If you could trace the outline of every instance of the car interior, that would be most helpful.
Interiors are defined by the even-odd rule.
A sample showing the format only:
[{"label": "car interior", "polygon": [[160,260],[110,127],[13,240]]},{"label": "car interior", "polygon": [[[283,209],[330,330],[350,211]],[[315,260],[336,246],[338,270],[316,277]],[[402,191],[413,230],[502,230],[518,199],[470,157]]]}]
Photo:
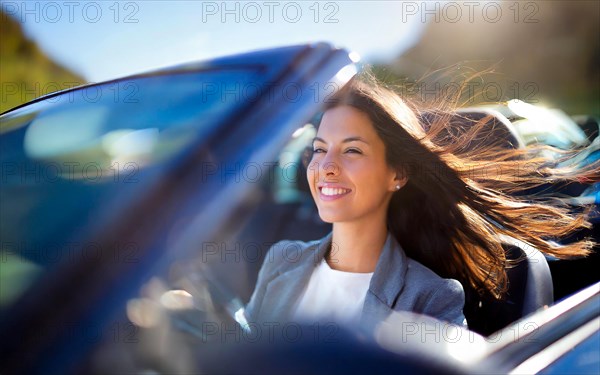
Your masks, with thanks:
[{"label": "car interior", "polygon": [[[318,240],[331,231],[331,225],[320,220],[307,183],[305,161],[309,155],[319,118],[317,114],[309,123],[299,127],[279,153],[278,159],[270,164],[260,180],[252,184],[252,201],[239,216],[234,217],[214,239],[214,247],[199,245],[196,259],[175,259],[167,275],[158,275],[147,282],[137,297],[129,300],[118,321],[129,323],[112,327],[114,336],[105,338],[99,348],[92,353],[83,367],[87,373],[109,373],[116,361],[123,370],[138,371],[141,367],[163,372],[194,372],[198,361],[212,361],[219,356],[219,349],[204,344],[219,344],[219,336],[214,333],[225,326],[230,333],[245,323],[240,313],[251,297],[259,271],[270,245],[284,239],[308,241]],[[482,335],[489,336],[525,316],[553,303],[557,297],[554,288],[556,277],[567,278],[565,274],[558,276],[552,269],[552,262],[534,248],[509,237],[500,239],[507,255],[508,293],[502,301],[481,297],[475,289],[464,286],[466,298],[464,310],[469,329]],[[489,109],[461,110],[452,115],[450,128],[457,136],[467,131],[474,122],[485,121],[491,130],[469,146],[473,149],[493,145],[504,148],[521,148],[524,144],[508,119],[499,112]],[[425,128],[438,118],[447,114],[427,112],[420,115]],[[440,134],[440,143],[450,134]]]},{"label": "car interior", "polygon": [[[251,262],[245,262],[243,269],[236,273],[237,278],[219,277],[221,294],[231,296],[235,295],[240,307],[248,302],[252,293],[260,267],[268,249],[268,245],[284,239],[308,241],[317,240],[329,233],[331,225],[320,220],[306,180],[305,158],[316,131],[315,125],[308,124],[300,128],[281,153],[277,165],[273,166],[274,183],[266,181],[260,185],[262,200],[257,209],[244,220],[245,224],[235,238],[235,243],[248,244],[255,243],[266,244],[252,249]],[[553,282],[547,260],[542,254],[531,246],[507,237],[502,240],[507,255],[508,291],[505,299],[499,300],[482,297],[473,288],[465,287],[466,303],[464,311],[470,329],[483,335],[489,335],[542,307],[551,305],[553,301]],[[489,110],[479,111],[455,113],[452,123],[456,125],[455,129],[466,129],[475,121],[486,121],[490,127],[490,133],[479,138],[480,144],[470,145],[475,148],[488,145],[493,142],[504,147],[522,147],[522,143],[506,118],[499,113]],[[424,121],[432,121],[436,114],[428,113],[423,116]]]},{"label": "car interior", "polygon": [[[134,323],[136,341],[125,350],[127,343],[109,343],[91,357],[89,366],[99,373],[109,368],[102,365],[102,357],[122,356],[123,363],[140,364],[163,371],[192,371],[197,361],[210,363],[220,356],[219,349],[211,349],[207,343],[219,344],[218,335],[211,335],[226,326],[225,335],[246,323],[240,312],[250,299],[262,262],[271,244],[284,239],[308,241],[318,240],[331,231],[331,225],[321,221],[307,184],[305,163],[318,122],[317,115],[311,121],[298,129],[279,153],[279,157],[262,179],[253,185],[255,201],[246,210],[227,225],[228,229],[214,238],[221,247],[198,249],[198,260],[174,262],[167,279],[154,278],[142,289],[140,298],[130,300],[126,309],[126,319]],[[504,299],[499,300],[483,297],[474,289],[464,285],[466,298],[464,310],[469,330],[493,338],[493,333],[530,314],[555,302],[554,279],[566,275],[554,275],[549,264],[553,262],[531,246],[506,236],[500,240],[507,256],[508,291]],[[464,132],[476,121],[486,121],[491,131],[478,139],[479,144],[470,144],[474,148],[491,145],[508,148],[523,148],[523,143],[507,118],[494,110],[463,110],[452,115],[453,131]],[[421,119],[426,128],[440,113],[423,113]],[[199,360],[196,354],[200,343],[203,354]],[[219,322],[220,326],[207,326],[207,322]],[[208,252],[213,257],[204,257]],[[156,324],[157,319],[163,323]]]}]

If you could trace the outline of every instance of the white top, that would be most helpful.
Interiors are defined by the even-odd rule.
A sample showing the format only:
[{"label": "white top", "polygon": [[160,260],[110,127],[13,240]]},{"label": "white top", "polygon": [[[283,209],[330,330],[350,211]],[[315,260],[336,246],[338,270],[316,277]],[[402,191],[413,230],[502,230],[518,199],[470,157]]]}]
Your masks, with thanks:
[{"label": "white top", "polygon": [[369,273],[360,273],[346,272],[332,269],[324,259],[315,268],[306,287],[301,295],[293,313],[294,319],[303,320],[331,319],[337,322],[344,323],[356,322],[360,316],[373,272]]}]

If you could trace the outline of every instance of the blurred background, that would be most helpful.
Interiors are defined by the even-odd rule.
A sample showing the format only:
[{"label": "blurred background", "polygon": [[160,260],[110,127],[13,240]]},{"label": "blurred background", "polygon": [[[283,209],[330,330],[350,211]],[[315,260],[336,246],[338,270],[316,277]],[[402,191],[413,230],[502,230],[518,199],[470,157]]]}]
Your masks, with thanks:
[{"label": "blurred background", "polygon": [[7,1],[1,0],[0,59],[1,92],[0,111],[4,111],[42,95],[87,82],[96,82],[175,64],[267,47],[318,41],[326,41],[359,52],[364,63],[372,64],[380,77],[392,83],[418,82],[420,95],[428,95],[447,87],[449,81],[483,72],[482,76],[466,87],[479,94],[470,98],[466,105],[518,98],[527,102],[564,109],[568,114],[600,115],[600,1],[560,1],[300,1],[251,2],[239,1],[216,2],[204,1]]}]

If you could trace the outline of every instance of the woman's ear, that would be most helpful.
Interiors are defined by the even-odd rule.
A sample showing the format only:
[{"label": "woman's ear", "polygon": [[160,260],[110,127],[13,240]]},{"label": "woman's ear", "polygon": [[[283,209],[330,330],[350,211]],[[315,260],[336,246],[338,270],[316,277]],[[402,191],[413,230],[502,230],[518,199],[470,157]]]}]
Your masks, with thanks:
[{"label": "woman's ear", "polygon": [[394,177],[392,189],[394,191],[399,191],[408,181],[407,172],[403,169],[398,169],[396,172],[395,179]]}]

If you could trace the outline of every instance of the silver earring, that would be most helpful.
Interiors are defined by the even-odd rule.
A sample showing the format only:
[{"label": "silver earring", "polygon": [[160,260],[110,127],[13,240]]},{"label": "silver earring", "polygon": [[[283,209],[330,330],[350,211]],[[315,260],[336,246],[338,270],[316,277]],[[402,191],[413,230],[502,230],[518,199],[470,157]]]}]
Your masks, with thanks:
[{"label": "silver earring", "polygon": [[400,190],[400,185],[396,185],[396,190]]}]

